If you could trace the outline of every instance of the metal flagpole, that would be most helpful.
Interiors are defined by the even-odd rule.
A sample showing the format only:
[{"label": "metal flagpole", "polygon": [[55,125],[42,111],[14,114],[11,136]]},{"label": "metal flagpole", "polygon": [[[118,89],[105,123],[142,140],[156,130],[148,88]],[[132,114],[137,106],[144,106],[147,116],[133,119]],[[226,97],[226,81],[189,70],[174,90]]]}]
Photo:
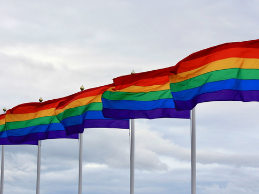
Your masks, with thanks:
[{"label": "metal flagpole", "polygon": [[[78,190],[78,194],[82,194],[82,158],[83,142],[83,133],[80,133],[79,136],[79,177]],[[80,88],[81,91],[85,90],[84,89],[83,84]]]},{"label": "metal flagpole", "polygon": [[79,181],[78,190],[78,194],[82,194],[82,156],[83,140],[83,133],[80,133],[79,136]]},{"label": "metal flagpole", "polygon": [[[130,194],[134,194],[134,170],[135,154],[135,124],[134,119],[131,119],[130,122],[131,137],[130,154]],[[131,74],[135,74],[135,73],[134,69],[131,73]]]},{"label": "metal flagpole", "polygon": [[195,109],[194,107],[191,111],[191,194],[196,194],[196,130],[195,113]]},{"label": "metal flagpole", "polygon": [[[36,190],[36,194],[40,194],[40,174],[41,170],[40,172],[41,168],[41,140],[38,140],[38,149],[37,164],[37,177]],[[42,102],[43,100],[40,96],[39,102]]]},{"label": "metal flagpole", "polygon": [[[0,194],[3,194],[4,178],[4,145],[2,145],[2,149],[1,162],[1,189]],[[6,108],[3,108],[4,114],[6,112]]]},{"label": "metal flagpole", "polygon": [[134,167],[135,157],[134,159],[135,153],[135,126],[134,119],[131,119],[131,124],[130,122],[131,130],[131,141],[130,158],[130,194],[134,194]]},{"label": "metal flagpole", "polygon": [[38,143],[38,150],[37,165],[37,179],[36,190],[36,194],[40,194],[40,172],[41,168],[40,170],[41,166],[41,140],[39,140]]}]

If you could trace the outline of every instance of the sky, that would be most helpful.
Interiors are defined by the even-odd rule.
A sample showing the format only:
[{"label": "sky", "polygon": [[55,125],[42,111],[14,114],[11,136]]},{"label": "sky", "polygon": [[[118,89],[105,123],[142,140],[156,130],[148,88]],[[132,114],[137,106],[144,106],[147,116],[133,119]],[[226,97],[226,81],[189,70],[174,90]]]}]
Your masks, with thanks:
[{"label": "sky", "polygon": [[[19,104],[30,102],[37,102],[40,97],[46,100],[63,97],[79,91],[82,84],[86,89],[112,83],[113,78],[131,73],[131,71],[140,72],[173,66],[182,59],[192,53],[221,43],[258,39],[259,2],[255,0],[245,1],[227,0],[165,0],[161,1],[153,0],[95,0],[73,1],[69,0],[19,1],[0,1],[0,107],[9,109]],[[209,102],[199,104],[196,108],[197,152],[197,194],[257,194],[259,190],[259,153],[257,149],[259,145],[258,102]],[[157,119],[151,120],[137,119],[135,125],[135,194],[152,194],[171,193],[182,194],[191,193],[190,132],[190,120],[178,119]],[[129,130],[113,129],[85,129],[83,136],[83,194],[129,194],[129,165],[130,157]],[[41,194],[66,194],[77,193],[78,183],[78,159],[79,147],[78,140],[66,139],[42,140],[41,190]],[[35,194],[36,183],[37,146],[20,145],[18,146],[5,146],[5,171],[4,194]]]}]

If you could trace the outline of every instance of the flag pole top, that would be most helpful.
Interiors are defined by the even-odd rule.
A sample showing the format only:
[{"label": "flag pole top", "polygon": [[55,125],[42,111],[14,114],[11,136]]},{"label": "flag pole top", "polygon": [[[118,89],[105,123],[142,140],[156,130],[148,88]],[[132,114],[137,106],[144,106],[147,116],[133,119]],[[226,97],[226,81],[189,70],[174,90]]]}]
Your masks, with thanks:
[{"label": "flag pole top", "polygon": [[41,96],[39,99],[39,102],[43,102],[43,100]]},{"label": "flag pole top", "polygon": [[81,92],[82,90],[83,92],[84,88],[83,84],[80,88]]},{"label": "flag pole top", "polygon": [[3,110],[5,112],[8,110],[4,107]]},{"label": "flag pole top", "polygon": [[135,74],[135,73],[134,69],[131,73],[131,74]]}]

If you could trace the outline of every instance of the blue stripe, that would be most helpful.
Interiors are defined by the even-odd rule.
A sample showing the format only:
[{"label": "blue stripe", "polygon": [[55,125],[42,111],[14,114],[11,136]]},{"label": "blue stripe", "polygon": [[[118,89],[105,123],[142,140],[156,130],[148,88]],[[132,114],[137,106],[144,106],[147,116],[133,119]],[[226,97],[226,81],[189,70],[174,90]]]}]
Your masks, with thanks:
[{"label": "blue stripe", "polygon": [[65,131],[65,129],[61,123],[52,123],[50,124],[44,125],[40,125],[29,127],[17,129],[11,130],[7,130],[6,132],[8,137],[13,136],[24,136],[33,133],[45,132],[54,131]]},{"label": "blue stripe", "polygon": [[259,91],[246,91],[228,90],[222,90],[214,92],[206,93],[199,95],[192,99],[188,101],[179,101],[175,100],[175,103],[177,110],[191,110],[199,103],[207,102],[212,101],[241,101],[246,102],[255,101],[259,101]]},{"label": "blue stripe", "polygon": [[[84,114],[76,116],[70,117],[69,117],[61,121],[61,122],[65,127],[69,126],[78,125],[82,124],[84,121],[85,120],[110,120],[109,118],[105,118],[103,115],[102,111],[88,111],[84,113]],[[116,122],[115,120],[114,122]]]},{"label": "blue stripe", "polygon": [[255,91],[259,90],[259,80],[248,80],[232,79],[228,79],[230,80],[226,80],[208,83],[196,88],[191,89],[178,92],[172,92],[172,93],[174,100],[183,101],[185,101],[190,100],[199,95],[206,93],[214,92],[222,90],[228,90],[247,91]]},{"label": "blue stripe", "polygon": [[0,131],[0,138],[6,138],[7,136],[6,131],[2,131],[1,133]]},{"label": "blue stripe", "polygon": [[117,109],[134,110],[149,110],[165,108],[175,108],[175,105],[173,99],[163,99],[151,101],[139,101],[121,100],[109,100],[102,98],[103,106],[103,108],[113,109]]}]

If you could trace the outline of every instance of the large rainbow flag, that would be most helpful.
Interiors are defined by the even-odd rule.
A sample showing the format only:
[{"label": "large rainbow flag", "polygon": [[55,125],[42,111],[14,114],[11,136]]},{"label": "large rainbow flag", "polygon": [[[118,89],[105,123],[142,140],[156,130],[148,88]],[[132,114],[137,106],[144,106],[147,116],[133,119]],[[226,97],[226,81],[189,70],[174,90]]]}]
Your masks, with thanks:
[{"label": "large rainbow flag", "polygon": [[108,118],[123,119],[128,119],[145,118],[149,119],[162,118],[181,118],[190,119],[190,111],[176,111],[174,101],[171,94],[169,84],[169,73],[172,67],[162,69],[146,72],[122,76],[114,79],[114,86],[106,91],[102,96],[103,108],[103,112],[104,116]]},{"label": "large rainbow flag", "polygon": [[84,128],[112,128],[129,129],[129,120],[127,119],[120,120],[112,119],[105,118],[102,113],[102,109],[103,107],[101,99],[101,95],[107,90],[113,86],[112,84],[107,85],[85,90],[66,97],[62,98],[61,102],[55,112],[58,119],[62,123],[66,130],[69,135],[77,133],[83,133]]},{"label": "large rainbow flag", "polygon": [[210,101],[241,101],[245,102],[252,101],[259,101],[259,40],[252,40],[250,41],[227,43],[209,48],[192,54],[180,61],[171,72],[173,73],[170,77],[170,86],[175,105],[177,110],[191,110],[199,103]]},{"label": "large rainbow flag", "polygon": [[73,136],[68,136],[64,127],[57,118],[55,114],[55,110],[58,106],[60,102],[59,98],[54,100],[51,100],[40,103],[41,102],[35,102],[22,104],[8,110],[5,115],[5,129],[7,137],[9,142],[13,144],[19,144],[25,142],[31,141],[35,141],[47,139],[66,138],[70,138],[77,139],[79,134],[71,135]]}]

